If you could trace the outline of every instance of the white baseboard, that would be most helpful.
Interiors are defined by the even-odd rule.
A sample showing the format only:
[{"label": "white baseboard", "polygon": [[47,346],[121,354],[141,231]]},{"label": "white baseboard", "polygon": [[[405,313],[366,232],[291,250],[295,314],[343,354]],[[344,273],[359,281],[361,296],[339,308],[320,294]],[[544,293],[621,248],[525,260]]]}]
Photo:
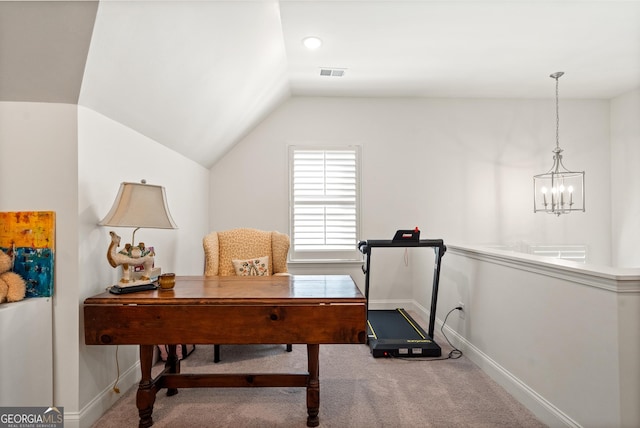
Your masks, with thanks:
[{"label": "white baseboard", "polygon": [[78,412],[70,413],[65,412],[64,419],[64,424],[66,428],[88,428],[92,426],[117,400],[133,386],[138,385],[140,378],[140,364],[138,360],[135,364],[122,373],[118,382],[118,386],[120,393],[113,392],[113,384],[106,388],[82,409]]},{"label": "white baseboard", "polygon": [[[582,428],[579,424],[507,370],[451,328],[445,325],[444,330],[447,337],[453,345],[460,349],[464,355],[477,365],[483,371],[537,417],[541,421],[550,427],[555,428],[565,427]],[[429,320],[429,311],[414,301],[410,307],[424,320]],[[436,328],[442,329],[443,320],[436,318]]]}]

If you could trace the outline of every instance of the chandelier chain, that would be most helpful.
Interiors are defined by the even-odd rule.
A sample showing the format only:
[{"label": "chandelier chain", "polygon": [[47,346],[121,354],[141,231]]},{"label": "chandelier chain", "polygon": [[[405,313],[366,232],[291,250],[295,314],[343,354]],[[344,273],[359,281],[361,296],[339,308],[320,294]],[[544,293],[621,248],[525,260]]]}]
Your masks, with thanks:
[{"label": "chandelier chain", "polygon": [[557,76],[556,78],[555,76],[556,84],[556,148],[559,149],[559,77],[561,76]]}]

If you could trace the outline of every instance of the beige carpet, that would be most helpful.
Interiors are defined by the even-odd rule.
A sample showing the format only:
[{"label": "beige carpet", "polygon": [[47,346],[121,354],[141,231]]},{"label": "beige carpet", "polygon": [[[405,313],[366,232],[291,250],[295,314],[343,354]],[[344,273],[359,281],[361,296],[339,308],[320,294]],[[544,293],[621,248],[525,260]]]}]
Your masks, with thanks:
[{"label": "beige carpet", "polygon": [[[545,427],[533,415],[464,356],[458,359],[435,361],[412,359],[387,359],[373,358],[367,345],[320,345],[320,427]],[[153,411],[154,427],[306,427],[306,394],[304,388],[228,388],[224,389],[183,389],[175,396],[167,397],[165,390],[159,391]],[[291,353],[286,353],[284,345],[266,345],[222,346],[221,363],[213,364],[213,346],[199,344],[192,355],[182,362],[182,372],[262,373],[306,370],[306,345],[294,345]],[[94,424],[94,428],[138,427],[135,387],[123,394],[122,398]],[[436,339],[445,357],[451,349],[438,332]],[[160,362],[154,369],[155,374],[161,369]]]}]

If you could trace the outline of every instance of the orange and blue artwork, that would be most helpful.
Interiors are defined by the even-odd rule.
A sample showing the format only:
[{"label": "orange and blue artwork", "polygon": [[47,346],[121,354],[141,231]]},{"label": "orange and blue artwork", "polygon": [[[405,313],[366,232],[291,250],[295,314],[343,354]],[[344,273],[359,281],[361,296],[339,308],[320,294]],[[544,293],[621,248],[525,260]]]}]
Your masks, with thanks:
[{"label": "orange and blue artwork", "polygon": [[26,297],[49,297],[53,295],[54,278],[55,226],[55,212],[47,211],[25,211],[23,212],[0,212],[0,249],[11,256],[13,260],[12,270],[21,276],[26,282]]}]

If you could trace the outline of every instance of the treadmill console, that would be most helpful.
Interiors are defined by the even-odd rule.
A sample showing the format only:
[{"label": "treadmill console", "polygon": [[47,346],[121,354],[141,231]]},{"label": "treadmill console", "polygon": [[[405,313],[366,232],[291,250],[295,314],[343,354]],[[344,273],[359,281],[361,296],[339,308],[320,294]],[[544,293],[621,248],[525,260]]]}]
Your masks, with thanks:
[{"label": "treadmill console", "polygon": [[420,239],[420,231],[418,227],[414,227],[416,228],[412,230],[397,230],[393,238],[392,242],[408,242],[406,241],[418,242]]}]

